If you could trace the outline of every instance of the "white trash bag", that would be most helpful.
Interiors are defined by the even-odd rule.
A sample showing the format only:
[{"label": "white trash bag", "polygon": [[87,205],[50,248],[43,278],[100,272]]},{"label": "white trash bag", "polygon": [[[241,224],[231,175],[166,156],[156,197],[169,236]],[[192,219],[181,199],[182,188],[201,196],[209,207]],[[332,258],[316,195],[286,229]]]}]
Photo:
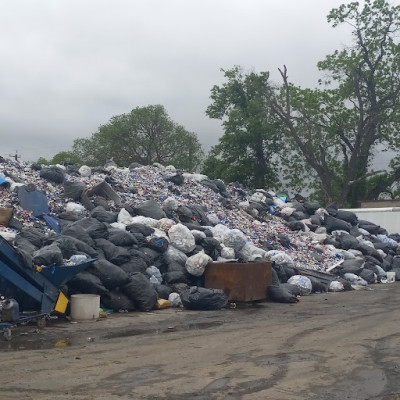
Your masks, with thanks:
[{"label": "white trash bag", "polygon": [[211,262],[213,261],[211,257],[204,253],[204,251],[200,251],[200,252],[188,258],[185,265],[187,271],[192,275],[197,277],[202,276],[205,270],[206,265]]},{"label": "white trash bag", "polygon": [[311,280],[307,277],[303,275],[295,275],[291,277],[290,277],[288,281],[286,281],[290,284],[296,285],[300,290],[300,293],[302,296],[311,294],[312,290],[312,284]]},{"label": "white trash bag", "polygon": [[194,236],[188,228],[182,224],[177,224],[173,226],[168,230],[168,235],[170,239],[170,244],[175,247],[179,250],[185,253],[189,253],[195,249],[196,245]]},{"label": "white trash bag", "polygon": [[241,250],[247,242],[246,237],[243,232],[237,229],[230,229],[229,231],[225,233],[222,243],[226,246],[234,249],[237,251]]}]

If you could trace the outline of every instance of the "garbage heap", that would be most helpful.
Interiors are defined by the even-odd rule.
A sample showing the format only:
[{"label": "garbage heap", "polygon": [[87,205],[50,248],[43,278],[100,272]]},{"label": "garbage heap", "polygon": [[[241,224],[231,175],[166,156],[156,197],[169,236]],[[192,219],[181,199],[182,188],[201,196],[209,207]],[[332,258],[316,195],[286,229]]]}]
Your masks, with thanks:
[{"label": "garbage heap", "polygon": [[[148,311],[158,306],[160,299],[168,300],[170,306],[197,309],[218,309],[228,305],[226,293],[204,287],[204,269],[211,262],[233,262],[272,261],[273,278],[269,293],[269,300],[289,303],[299,301],[299,296],[328,290],[339,291],[386,281],[388,271],[394,271],[400,280],[400,235],[388,235],[384,228],[370,222],[359,220],[354,213],[337,209],[333,204],[325,208],[298,195],[291,198],[285,193],[275,193],[262,190],[250,190],[234,183],[226,184],[203,175],[179,171],[172,166],[131,164],[123,169],[111,161],[102,167],[45,166],[2,159],[0,163],[0,235],[15,247],[27,268],[55,265],[75,265],[90,259],[96,259],[88,269],[78,274],[61,289],[68,296],[79,293],[100,295],[102,307],[116,311],[127,310]],[[307,270],[330,276],[327,284]]]}]

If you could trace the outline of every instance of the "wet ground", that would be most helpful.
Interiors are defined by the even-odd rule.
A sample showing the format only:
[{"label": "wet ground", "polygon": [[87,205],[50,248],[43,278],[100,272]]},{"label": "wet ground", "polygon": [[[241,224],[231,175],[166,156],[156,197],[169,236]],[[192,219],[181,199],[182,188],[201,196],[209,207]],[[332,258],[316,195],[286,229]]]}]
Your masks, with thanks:
[{"label": "wet ground", "polygon": [[74,399],[79,400],[100,399],[190,399],[203,400],[224,399],[335,400],[343,399],[400,400],[400,282],[390,284],[371,285],[368,289],[343,293],[317,294],[301,298],[300,303],[292,305],[263,302],[255,305],[217,311],[195,311],[168,309],[145,313],[114,314],[96,321],[73,323],[61,318],[49,321],[46,328],[40,329],[33,325],[19,326],[12,330],[11,340],[0,340],[2,371],[0,375],[1,399]]}]

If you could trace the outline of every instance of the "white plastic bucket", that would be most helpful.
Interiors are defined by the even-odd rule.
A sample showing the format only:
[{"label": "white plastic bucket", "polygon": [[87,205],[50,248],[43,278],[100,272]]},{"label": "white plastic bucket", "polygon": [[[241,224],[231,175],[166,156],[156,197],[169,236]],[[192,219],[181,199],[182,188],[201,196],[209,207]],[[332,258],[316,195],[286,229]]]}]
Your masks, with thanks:
[{"label": "white plastic bucket", "polygon": [[392,271],[390,271],[386,273],[387,277],[387,281],[388,283],[392,283],[395,282],[396,278],[396,273]]},{"label": "white plastic bucket", "polygon": [[91,320],[99,318],[100,306],[100,296],[93,294],[75,294],[71,296],[71,311],[70,315],[72,320]]}]

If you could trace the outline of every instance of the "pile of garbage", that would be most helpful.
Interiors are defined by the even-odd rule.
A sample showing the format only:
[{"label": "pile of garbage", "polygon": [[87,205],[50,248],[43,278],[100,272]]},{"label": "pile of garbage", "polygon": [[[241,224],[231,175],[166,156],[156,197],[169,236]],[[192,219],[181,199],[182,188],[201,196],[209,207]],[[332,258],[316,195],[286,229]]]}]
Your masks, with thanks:
[{"label": "pile of garbage", "polygon": [[102,167],[45,166],[2,159],[0,163],[0,235],[14,246],[27,268],[55,265],[76,265],[91,259],[95,260],[89,268],[78,274],[60,289],[69,296],[78,293],[99,294],[102,306],[107,309],[148,311],[163,305],[193,309],[219,309],[227,306],[229,300],[223,290],[204,288],[204,272],[207,265],[214,262],[235,262],[272,261],[273,279],[268,292],[270,300],[289,303],[298,301],[299,297],[321,291],[339,291],[386,281],[388,271],[393,271],[400,280],[400,235],[389,235],[384,228],[370,222],[359,220],[354,213],[337,209],[333,204],[325,208],[298,195],[291,199],[286,193],[275,193],[262,190],[249,190],[236,183],[226,184],[203,175],[179,171],[172,166],[132,164],[123,169],[111,161]]}]

